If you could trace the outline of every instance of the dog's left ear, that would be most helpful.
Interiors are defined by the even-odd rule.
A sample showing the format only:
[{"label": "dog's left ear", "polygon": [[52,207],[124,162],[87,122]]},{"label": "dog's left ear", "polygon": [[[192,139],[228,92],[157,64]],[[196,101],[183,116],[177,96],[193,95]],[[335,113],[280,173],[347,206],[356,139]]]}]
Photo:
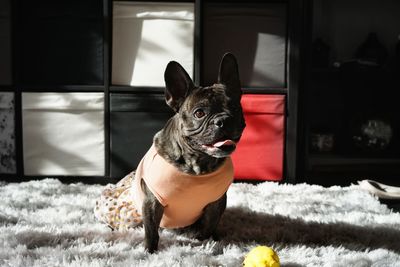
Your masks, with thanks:
[{"label": "dog's left ear", "polygon": [[230,53],[226,53],[223,57],[221,62],[220,65],[218,79],[218,83],[224,84],[227,88],[227,91],[233,95],[239,97],[240,100],[240,98],[242,93],[240,80],[239,76],[238,65],[236,59],[234,55]]},{"label": "dog's left ear", "polygon": [[168,63],[165,71],[164,76],[166,86],[165,95],[165,99],[167,104],[176,112],[178,112],[186,97],[189,93],[194,87],[194,84],[190,77],[181,65],[174,61]]}]

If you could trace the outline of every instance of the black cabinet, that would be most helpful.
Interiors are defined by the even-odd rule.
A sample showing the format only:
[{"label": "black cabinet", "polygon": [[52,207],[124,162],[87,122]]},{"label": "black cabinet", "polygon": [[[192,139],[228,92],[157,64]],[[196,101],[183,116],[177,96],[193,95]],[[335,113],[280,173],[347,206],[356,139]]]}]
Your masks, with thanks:
[{"label": "black cabinet", "polygon": [[[399,183],[395,178],[400,172],[400,125],[396,114],[400,112],[397,102],[400,86],[399,78],[400,71],[396,48],[399,44],[400,4],[395,1],[329,1],[313,0],[312,5],[312,22],[309,28],[311,30],[308,42],[309,49],[307,55],[308,69],[306,77],[304,105],[305,115],[305,151],[304,174],[308,181],[327,184],[348,183],[365,178],[384,179]],[[324,177],[335,177],[335,179],[324,179]]]}]

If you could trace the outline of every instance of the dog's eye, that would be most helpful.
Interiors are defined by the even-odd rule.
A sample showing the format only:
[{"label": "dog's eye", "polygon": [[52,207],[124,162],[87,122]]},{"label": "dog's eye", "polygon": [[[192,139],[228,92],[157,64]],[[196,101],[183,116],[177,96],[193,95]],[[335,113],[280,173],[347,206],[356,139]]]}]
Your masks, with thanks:
[{"label": "dog's eye", "polygon": [[201,109],[197,109],[194,113],[194,115],[195,117],[200,119],[201,118],[205,116],[206,115],[204,111]]}]

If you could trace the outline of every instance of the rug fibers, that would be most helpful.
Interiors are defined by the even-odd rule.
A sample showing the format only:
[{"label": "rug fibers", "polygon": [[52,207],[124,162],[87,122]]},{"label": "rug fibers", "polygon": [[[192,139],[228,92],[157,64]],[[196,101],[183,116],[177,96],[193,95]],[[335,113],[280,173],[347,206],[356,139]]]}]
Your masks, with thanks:
[{"label": "rug fibers", "polygon": [[107,227],[96,221],[92,212],[95,201],[103,186],[99,185],[71,184],[63,184],[53,178],[44,180],[16,183],[0,183],[0,266],[22,266],[26,267],[51,266],[203,266],[241,266],[245,255],[252,248],[259,245],[272,246],[277,252],[281,261],[281,266],[366,266],[393,267],[400,266],[400,214],[391,210],[368,193],[363,191],[357,186],[324,188],[319,186],[303,184],[291,185],[266,182],[256,185],[235,183],[228,191],[228,206],[219,227],[221,241],[201,241],[166,230],[160,232],[159,253],[149,254],[145,251],[142,243],[144,234],[142,227],[123,233],[110,231]]}]

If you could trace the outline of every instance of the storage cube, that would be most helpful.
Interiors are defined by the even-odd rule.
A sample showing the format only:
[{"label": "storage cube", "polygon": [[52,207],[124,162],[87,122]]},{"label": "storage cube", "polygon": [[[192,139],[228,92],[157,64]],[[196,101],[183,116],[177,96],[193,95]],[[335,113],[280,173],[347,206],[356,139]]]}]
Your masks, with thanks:
[{"label": "storage cube", "polygon": [[22,98],[24,173],[28,175],[64,175],[101,176],[105,174],[104,139],[104,93],[23,93]]},{"label": "storage cube", "polygon": [[19,65],[20,66],[19,79],[22,84],[37,85],[103,85],[103,63],[104,59],[103,46],[104,25],[103,10],[103,1],[95,0],[76,1],[62,0],[54,1],[46,0],[40,1],[20,0],[18,4],[17,15],[18,21],[17,25]]},{"label": "storage cube", "polygon": [[260,87],[264,88],[277,87],[285,87],[286,51],[286,38],[287,24],[286,13],[287,7],[285,3],[244,3],[240,4],[212,3],[205,3],[203,23],[203,65],[202,63],[203,80],[205,84],[212,84],[216,79],[220,60],[223,54],[227,52],[232,52],[236,57],[238,61],[240,76],[243,87]]},{"label": "storage cube", "polygon": [[111,138],[111,152],[110,159],[111,177],[116,178],[120,178],[127,174],[136,168],[141,159],[151,146],[154,134],[160,130],[164,126],[166,122],[173,114],[172,110],[166,105],[163,95],[151,94],[138,95],[130,94],[121,94],[115,93],[111,95],[111,112],[110,116]]},{"label": "storage cube", "polygon": [[285,130],[285,95],[258,95],[248,94],[242,96],[242,105],[246,122],[246,127],[236,150],[232,156],[235,172],[235,179],[268,180],[278,181],[282,179],[283,175],[284,150]]},{"label": "storage cube", "polygon": [[0,0],[0,85],[7,85],[11,84],[11,17],[10,0]]},{"label": "storage cube", "polygon": [[117,85],[146,86],[164,87],[164,70],[169,61],[173,60],[179,62],[186,70],[191,77],[193,73],[194,3],[140,2],[114,2],[113,9],[113,34],[112,57],[112,84]]},{"label": "storage cube", "polygon": [[14,120],[15,116],[14,101],[14,94],[9,92],[0,92],[0,173],[16,173],[16,160],[15,137],[15,125]]}]

